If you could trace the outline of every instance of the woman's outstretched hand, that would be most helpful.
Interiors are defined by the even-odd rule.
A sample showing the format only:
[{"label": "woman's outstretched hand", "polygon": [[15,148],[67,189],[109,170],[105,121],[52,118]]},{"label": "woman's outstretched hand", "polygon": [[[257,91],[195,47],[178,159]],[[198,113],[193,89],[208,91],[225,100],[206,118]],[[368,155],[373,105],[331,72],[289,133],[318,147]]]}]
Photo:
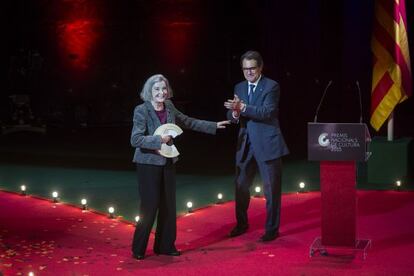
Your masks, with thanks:
[{"label": "woman's outstretched hand", "polygon": [[228,120],[225,121],[223,121],[217,122],[217,128],[220,129],[225,129],[227,124],[228,126],[231,122]]}]

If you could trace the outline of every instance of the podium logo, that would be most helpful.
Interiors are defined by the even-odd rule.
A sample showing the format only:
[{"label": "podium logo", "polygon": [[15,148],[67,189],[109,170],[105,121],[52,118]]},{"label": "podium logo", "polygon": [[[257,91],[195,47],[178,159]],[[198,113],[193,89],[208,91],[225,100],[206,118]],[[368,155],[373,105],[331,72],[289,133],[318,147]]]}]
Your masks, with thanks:
[{"label": "podium logo", "polygon": [[318,142],[321,147],[325,147],[329,146],[330,142],[328,138],[326,137],[328,137],[328,133],[323,133],[319,135]]}]

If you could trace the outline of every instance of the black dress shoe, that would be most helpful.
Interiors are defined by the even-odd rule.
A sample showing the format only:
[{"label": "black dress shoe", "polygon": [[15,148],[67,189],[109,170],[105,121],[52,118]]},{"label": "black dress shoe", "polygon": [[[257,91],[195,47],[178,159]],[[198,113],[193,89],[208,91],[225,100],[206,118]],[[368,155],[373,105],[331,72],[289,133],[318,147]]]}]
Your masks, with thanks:
[{"label": "black dress shoe", "polygon": [[138,259],[136,260],[141,260],[145,258],[145,256],[140,254],[133,254],[133,258]]},{"label": "black dress shoe", "polygon": [[181,254],[181,252],[177,250],[175,251],[164,253],[161,254],[172,256],[180,256]]},{"label": "black dress shoe", "polygon": [[176,256],[180,256],[181,254],[181,252],[177,250],[169,252],[154,252],[155,254],[160,255]]},{"label": "black dress shoe", "polygon": [[247,233],[248,226],[237,226],[233,228],[229,234],[229,237],[236,237],[241,235],[245,233],[246,231]]},{"label": "black dress shoe", "polygon": [[278,237],[279,237],[279,232],[267,232],[262,236],[260,237],[259,241],[264,242],[266,242],[274,240]]}]

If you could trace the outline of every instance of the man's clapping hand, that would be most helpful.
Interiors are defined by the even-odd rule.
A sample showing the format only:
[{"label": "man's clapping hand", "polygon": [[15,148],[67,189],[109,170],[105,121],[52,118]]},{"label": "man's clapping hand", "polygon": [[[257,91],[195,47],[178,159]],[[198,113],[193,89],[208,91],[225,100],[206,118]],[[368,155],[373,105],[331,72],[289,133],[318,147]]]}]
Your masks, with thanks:
[{"label": "man's clapping hand", "polygon": [[225,102],[224,101],[224,106],[228,109],[233,111],[233,117],[237,118],[238,117],[240,116],[241,111],[245,109],[245,104],[242,100],[241,102],[240,98],[236,95],[235,94],[233,99],[230,99]]}]

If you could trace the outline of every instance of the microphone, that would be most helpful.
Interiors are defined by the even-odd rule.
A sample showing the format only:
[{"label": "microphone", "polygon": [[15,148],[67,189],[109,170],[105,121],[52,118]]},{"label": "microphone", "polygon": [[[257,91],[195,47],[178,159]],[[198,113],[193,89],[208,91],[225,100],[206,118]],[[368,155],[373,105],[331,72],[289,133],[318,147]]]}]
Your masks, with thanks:
[{"label": "microphone", "polygon": [[317,121],[317,116],[322,103],[329,87],[330,87],[333,81],[331,79],[325,88],[324,92],[322,96],[316,111],[315,113],[314,122],[315,124]]},{"label": "microphone", "polygon": [[361,124],[363,120],[362,117],[363,110],[362,107],[362,100],[360,87],[359,82],[357,79],[356,84],[358,91],[359,100],[360,114],[360,122]]}]

